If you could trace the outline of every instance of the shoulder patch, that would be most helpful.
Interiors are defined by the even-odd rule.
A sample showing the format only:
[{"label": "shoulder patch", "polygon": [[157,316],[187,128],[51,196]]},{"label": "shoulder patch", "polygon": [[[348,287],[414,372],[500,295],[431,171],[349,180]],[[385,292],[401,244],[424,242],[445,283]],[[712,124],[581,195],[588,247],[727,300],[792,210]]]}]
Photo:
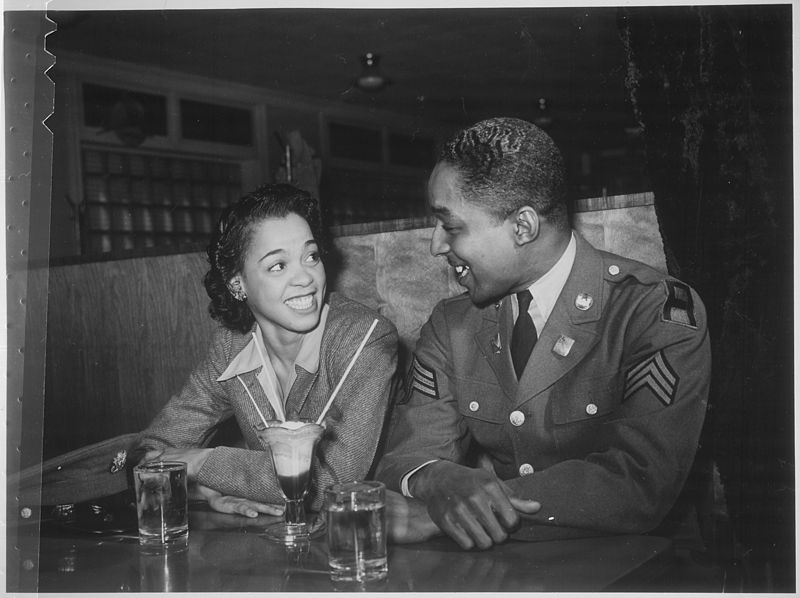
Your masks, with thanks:
[{"label": "shoulder patch", "polygon": [[667,296],[662,311],[662,321],[679,324],[685,326],[695,329],[697,328],[693,302],[690,287],[684,283],[674,280],[666,280],[665,283],[667,292]]},{"label": "shoulder patch", "polygon": [[411,392],[415,391],[434,399],[439,399],[438,388],[435,371],[421,362],[415,354],[408,378],[407,391],[408,395],[406,399],[408,399]]},{"label": "shoulder patch", "polygon": [[675,397],[680,379],[678,375],[670,365],[663,351],[659,351],[628,370],[626,376],[623,403],[641,389],[647,388],[667,407],[671,404]]}]

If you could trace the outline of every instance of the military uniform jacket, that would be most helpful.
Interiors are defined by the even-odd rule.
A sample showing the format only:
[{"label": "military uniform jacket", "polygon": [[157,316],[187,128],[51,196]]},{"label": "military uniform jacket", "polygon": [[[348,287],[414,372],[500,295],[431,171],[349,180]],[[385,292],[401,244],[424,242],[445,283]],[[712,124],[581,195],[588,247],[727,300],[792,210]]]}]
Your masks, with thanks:
[{"label": "military uniform jacket", "polygon": [[521,379],[517,381],[509,351],[513,320],[510,297],[482,309],[473,305],[466,294],[439,302],[421,332],[406,383],[406,395],[394,412],[388,450],[376,475],[397,491],[404,475],[430,459],[444,459],[464,464],[471,443],[477,444],[497,473],[520,496],[541,501],[541,511],[530,518],[536,523],[617,533],[639,533],[655,529],[675,502],[692,464],[705,414],[710,375],[710,352],[705,310],[697,294],[686,285],[641,263],[595,249],[577,234],[577,253],[573,268],[532,352]]},{"label": "military uniform jacket", "polygon": [[[365,478],[373,465],[388,409],[397,362],[397,331],[392,323],[364,306],[332,292],[328,300],[330,308],[320,347],[319,369],[313,375],[296,365],[297,377],[286,398],[285,411],[288,419],[308,418],[316,420],[374,319],[379,317],[379,322],[339,392],[325,419],[326,430],[316,452],[311,505],[318,510],[322,504],[322,491],[328,484]],[[262,445],[257,435],[264,425],[243,385],[247,387],[267,420],[277,418],[256,376],[260,368],[226,380],[217,381],[232,360],[251,341],[251,335],[220,328],[213,339],[207,356],[195,369],[179,394],[173,396],[142,435],[140,449],[175,447],[188,448],[205,446],[210,435],[218,424],[230,417],[236,417],[246,448],[222,446],[214,448],[198,474],[198,482],[224,493],[263,502],[283,504],[282,498],[267,447]]]}]

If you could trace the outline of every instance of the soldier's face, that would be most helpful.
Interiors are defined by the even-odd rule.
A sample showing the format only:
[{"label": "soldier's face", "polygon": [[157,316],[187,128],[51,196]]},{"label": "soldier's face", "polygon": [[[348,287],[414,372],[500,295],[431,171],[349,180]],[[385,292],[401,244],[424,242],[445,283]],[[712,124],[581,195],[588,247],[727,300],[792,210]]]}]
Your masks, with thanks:
[{"label": "soldier's face", "polygon": [[429,204],[436,221],[430,248],[432,255],[445,257],[453,268],[457,282],[467,289],[473,303],[483,305],[500,299],[518,285],[518,249],[514,241],[514,228],[512,219],[500,220],[479,206],[465,200],[459,188],[460,177],[453,167],[445,163],[439,163],[433,170],[428,184]]}]

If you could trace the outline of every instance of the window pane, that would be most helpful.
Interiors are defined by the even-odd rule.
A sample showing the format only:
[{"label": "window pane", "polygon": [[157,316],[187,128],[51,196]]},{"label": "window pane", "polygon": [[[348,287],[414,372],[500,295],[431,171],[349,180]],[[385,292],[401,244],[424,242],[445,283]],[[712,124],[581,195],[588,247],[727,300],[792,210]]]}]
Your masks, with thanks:
[{"label": "window pane", "polygon": [[370,162],[382,162],[382,154],[381,131],[336,123],[330,123],[329,130],[331,155],[335,157],[352,159]]},{"label": "window pane", "polygon": [[253,145],[252,132],[252,118],[250,110],[188,100],[180,100],[182,136],[186,139],[215,142],[245,146]]},{"label": "window pane", "polygon": [[85,202],[86,211],[81,220],[83,252],[88,253],[207,243],[221,209],[241,195],[241,166],[235,162],[209,160],[202,157],[178,154],[166,155],[132,151],[120,151],[93,146],[83,150]]},{"label": "window pane", "polygon": [[425,168],[431,168],[434,164],[433,141],[429,138],[423,138],[392,133],[389,137],[389,142],[390,160],[392,164]]},{"label": "window pane", "polygon": [[84,122],[86,126],[103,128],[109,130],[120,131],[128,127],[139,127],[146,136],[167,136],[167,121],[166,98],[160,95],[136,92],[119,88],[114,88],[90,84],[83,84]]}]

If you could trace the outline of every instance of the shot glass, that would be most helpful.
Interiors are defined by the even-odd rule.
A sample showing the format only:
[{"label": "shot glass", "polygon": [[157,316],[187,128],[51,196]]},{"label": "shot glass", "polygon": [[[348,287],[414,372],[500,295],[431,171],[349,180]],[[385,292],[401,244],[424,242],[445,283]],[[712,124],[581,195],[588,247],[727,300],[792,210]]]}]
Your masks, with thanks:
[{"label": "shot glass", "polygon": [[385,485],[374,481],[356,481],[329,486],[325,493],[325,508],[327,520],[327,537],[329,570],[331,579],[334,583],[351,582],[362,583],[383,580],[387,577],[388,571],[385,502]]},{"label": "shot glass", "polygon": [[138,465],[134,469],[135,488],[140,546],[151,549],[186,548],[188,540],[188,516],[187,465],[182,462],[158,461]]}]

